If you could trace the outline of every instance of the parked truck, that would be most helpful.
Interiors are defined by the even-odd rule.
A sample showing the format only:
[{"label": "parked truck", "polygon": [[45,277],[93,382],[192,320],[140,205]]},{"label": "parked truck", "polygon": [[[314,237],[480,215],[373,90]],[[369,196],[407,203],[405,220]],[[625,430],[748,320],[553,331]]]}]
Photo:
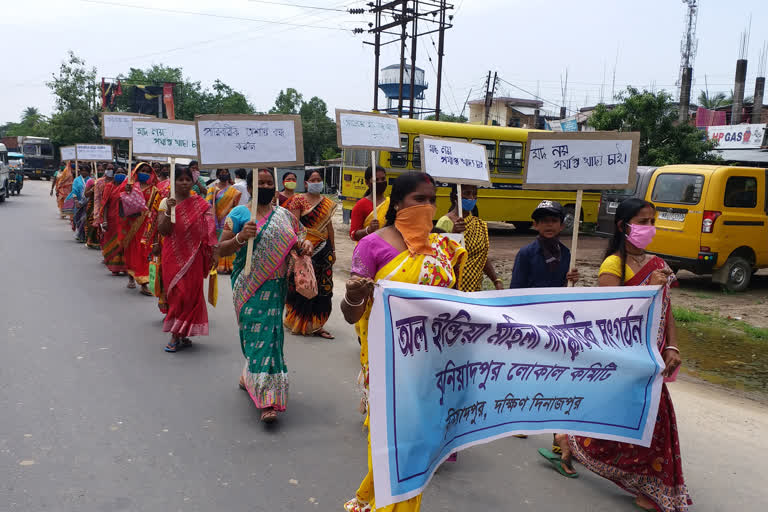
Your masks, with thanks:
[{"label": "parked truck", "polygon": [[57,165],[57,159],[55,154],[54,147],[49,138],[33,136],[14,136],[12,137],[3,137],[0,141],[6,146],[7,150],[23,154],[23,166],[22,171],[26,177],[40,179],[44,178],[51,179],[56,171]]}]

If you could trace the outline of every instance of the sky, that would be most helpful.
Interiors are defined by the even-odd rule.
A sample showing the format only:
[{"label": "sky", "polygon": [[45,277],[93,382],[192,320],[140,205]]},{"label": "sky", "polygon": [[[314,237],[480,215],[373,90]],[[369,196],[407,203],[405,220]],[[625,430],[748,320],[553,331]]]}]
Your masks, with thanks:
[{"label": "sky", "polygon": [[[0,83],[0,123],[18,120],[25,106],[36,106],[46,115],[54,109],[53,97],[45,84],[71,50],[98,71],[98,77],[108,77],[157,64],[183,68],[185,76],[209,87],[217,78],[245,94],[258,111],[268,111],[280,90],[292,86],[307,98],[318,96],[327,102],[331,116],[335,108],[371,110],[373,99],[373,52],[368,34],[353,35],[352,28],[366,28],[373,16],[348,14],[345,9],[365,7],[368,0],[215,0],[39,0],[34,2],[12,1],[0,3],[0,32],[5,48]],[[679,0],[616,0],[454,0],[454,26],[446,32],[442,111],[460,114],[467,100],[482,97],[488,70],[499,73],[498,95],[528,98],[539,95],[553,111],[562,103],[561,79],[568,70],[567,108],[572,111],[610,97],[628,85],[676,91],[686,6]],[[697,31],[698,49],[694,64],[694,99],[705,86],[712,92],[732,90],[741,33],[747,29],[751,15],[747,95],[753,94],[759,54],[768,36],[768,2],[700,0]],[[436,63],[436,34],[419,38],[417,66],[424,68],[429,85],[425,106],[435,106]],[[398,43],[382,49],[381,67],[399,62]]]}]

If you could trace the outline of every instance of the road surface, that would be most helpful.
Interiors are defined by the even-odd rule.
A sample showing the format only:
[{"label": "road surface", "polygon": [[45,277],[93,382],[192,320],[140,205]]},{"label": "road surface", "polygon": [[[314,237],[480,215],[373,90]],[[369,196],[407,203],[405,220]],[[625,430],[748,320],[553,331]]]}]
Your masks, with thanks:
[{"label": "road surface", "polygon": [[[26,182],[22,195],[0,204],[0,334],[0,511],[201,511],[341,511],[342,502],[352,496],[365,471],[365,441],[354,383],[358,370],[358,345],[351,326],[345,325],[337,307],[342,294],[336,293],[334,313],[327,328],[338,337],[334,341],[286,336],[286,354],[291,377],[291,399],[278,424],[270,429],[259,423],[259,412],[236,385],[242,362],[228,282],[222,277],[218,307],[210,310],[212,335],[177,355],[162,351],[166,340],[155,301],[125,288],[125,278],[113,278],[100,263],[102,255],[74,242],[66,222],[59,220],[53,200],[48,197],[49,182]],[[634,511],[631,498],[620,489],[582,469],[580,479],[570,481],[557,475],[536,453],[537,447],[548,446],[549,435],[523,439],[509,438],[461,452],[458,463],[443,465],[430,485],[424,499],[423,511]],[[678,412],[685,475],[698,511],[761,511],[768,500],[764,474],[764,437],[768,429],[768,408],[700,383],[680,382],[670,387]]]}]

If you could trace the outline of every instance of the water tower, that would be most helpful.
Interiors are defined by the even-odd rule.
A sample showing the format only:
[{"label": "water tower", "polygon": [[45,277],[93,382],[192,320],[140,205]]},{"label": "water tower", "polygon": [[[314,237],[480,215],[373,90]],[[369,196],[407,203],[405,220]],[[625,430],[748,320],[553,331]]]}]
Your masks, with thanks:
[{"label": "water tower", "polygon": [[[415,66],[415,73],[411,73],[412,65],[406,65],[403,69],[402,100],[400,99],[400,64],[394,64],[381,69],[378,87],[384,92],[387,99],[386,113],[398,115],[398,105],[402,101],[402,117],[408,116],[413,108],[413,117],[418,118],[422,108],[424,97],[424,92],[429,87],[425,81],[424,70]],[[412,82],[414,87],[413,102],[411,106],[411,86]],[[413,75],[415,80],[410,80]]]}]

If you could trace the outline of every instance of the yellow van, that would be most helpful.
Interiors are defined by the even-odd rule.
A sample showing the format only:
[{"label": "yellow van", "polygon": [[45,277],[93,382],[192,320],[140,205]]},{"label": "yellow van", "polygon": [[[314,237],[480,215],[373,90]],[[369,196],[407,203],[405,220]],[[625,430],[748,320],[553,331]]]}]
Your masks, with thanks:
[{"label": "yellow van", "polygon": [[698,274],[712,274],[712,280],[732,291],[743,291],[748,287],[753,273],[759,269],[768,267],[768,201],[766,184],[768,170],[758,168],[707,165],[672,165],[659,168],[651,180],[645,198],[656,206],[656,236],[647,250],[664,258],[673,270],[685,269]]}]

